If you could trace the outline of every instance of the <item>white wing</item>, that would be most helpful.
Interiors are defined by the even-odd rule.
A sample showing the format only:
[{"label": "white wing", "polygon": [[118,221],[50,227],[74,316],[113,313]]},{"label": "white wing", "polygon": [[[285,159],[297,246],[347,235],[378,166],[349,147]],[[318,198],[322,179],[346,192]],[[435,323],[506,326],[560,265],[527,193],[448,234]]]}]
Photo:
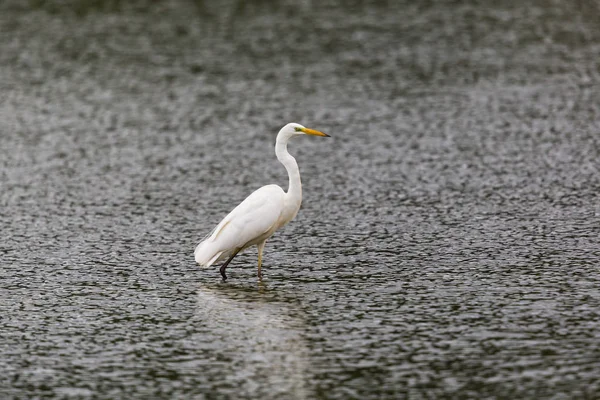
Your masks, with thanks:
[{"label": "white wing", "polygon": [[195,261],[204,266],[210,266],[215,262],[230,256],[236,249],[242,249],[261,242],[273,233],[284,207],[284,197],[285,193],[278,185],[268,185],[260,188],[251,194],[222,220],[208,237],[195,248]]}]

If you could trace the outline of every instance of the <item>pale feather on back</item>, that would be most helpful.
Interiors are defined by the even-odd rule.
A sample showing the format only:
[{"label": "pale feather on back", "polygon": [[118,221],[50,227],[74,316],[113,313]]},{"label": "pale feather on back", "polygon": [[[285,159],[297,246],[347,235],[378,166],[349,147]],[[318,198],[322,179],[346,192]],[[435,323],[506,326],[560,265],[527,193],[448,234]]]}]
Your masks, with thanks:
[{"label": "pale feather on back", "polygon": [[199,243],[194,252],[196,262],[201,265],[207,267],[230,256],[238,249],[242,250],[253,245],[259,244],[272,234],[279,227],[278,222],[284,207],[284,201],[285,193],[282,188],[276,185],[267,185],[258,189],[251,194],[225,217],[209,235],[206,239]]}]

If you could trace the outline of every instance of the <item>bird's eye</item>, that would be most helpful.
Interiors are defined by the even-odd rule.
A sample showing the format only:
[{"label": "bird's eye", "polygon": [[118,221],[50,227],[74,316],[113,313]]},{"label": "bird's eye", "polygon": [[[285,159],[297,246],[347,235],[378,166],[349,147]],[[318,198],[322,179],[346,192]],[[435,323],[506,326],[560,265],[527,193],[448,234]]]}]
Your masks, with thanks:
[{"label": "bird's eye", "polygon": [[297,127],[294,128],[296,132],[300,132],[301,130],[301,128]]}]

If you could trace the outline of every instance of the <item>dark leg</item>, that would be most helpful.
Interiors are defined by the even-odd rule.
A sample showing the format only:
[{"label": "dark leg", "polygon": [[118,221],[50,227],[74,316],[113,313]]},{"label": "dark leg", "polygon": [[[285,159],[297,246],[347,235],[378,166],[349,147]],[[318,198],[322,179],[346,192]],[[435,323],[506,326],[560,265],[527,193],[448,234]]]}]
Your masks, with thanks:
[{"label": "dark leg", "polygon": [[227,280],[227,277],[225,273],[226,268],[228,265],[232,260],[238,253],[241,250],[237,249],[233,254],[220,268],[220,274],[222,275],[223,279],[223,281]]}]

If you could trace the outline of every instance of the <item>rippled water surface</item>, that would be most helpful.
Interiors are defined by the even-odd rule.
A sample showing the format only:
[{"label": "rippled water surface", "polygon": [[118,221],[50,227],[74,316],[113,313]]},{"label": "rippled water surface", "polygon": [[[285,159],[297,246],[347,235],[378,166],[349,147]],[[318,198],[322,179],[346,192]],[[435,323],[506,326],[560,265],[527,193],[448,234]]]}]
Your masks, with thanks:
[{"label": "rippled water surface", "polygon": [[[596,3],[535,1],[507,6],[461,2],[349,2],[182,2],[8,2],[0,4],[0,255],[0,398],[200,398],[322,399],[463,398],[594,398],[600,396],[600,173],[599,169],[600,99],[600,9]],[[193,247],[233,207],[256,188],[268,183],[288,184],[286,174],[273,153],[276,131],[290,120],[330,133],[331,139],[302,137],[289,144],[302,172],[305,199],[297,219],[267,242],[263,282],[256,279],[256,250],[239,255],[229,267],[229,281],[221,282],[217,268],[201,269],[194,264]]]}]

